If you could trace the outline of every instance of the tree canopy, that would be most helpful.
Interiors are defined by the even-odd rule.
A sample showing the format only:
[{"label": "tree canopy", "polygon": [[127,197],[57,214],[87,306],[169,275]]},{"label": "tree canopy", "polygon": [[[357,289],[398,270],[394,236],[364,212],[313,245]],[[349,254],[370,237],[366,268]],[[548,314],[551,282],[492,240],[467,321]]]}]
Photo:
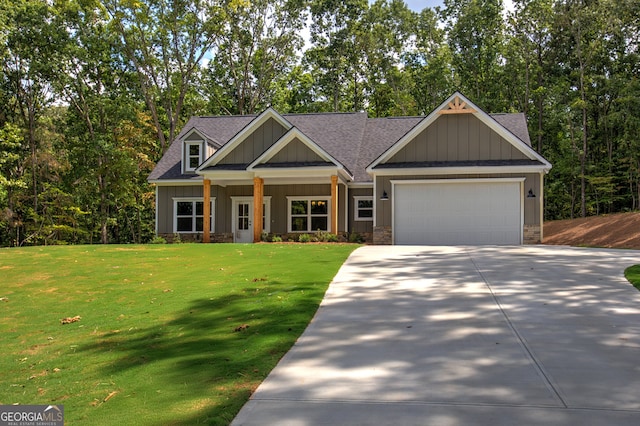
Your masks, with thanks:
[{"label": "tree canopy", "polygon": [[556,219],[640,209],[640,4],[634,0],[512,0],[513,10],[505,10],[502,0],[444,0],[442,7],[413,11],[401,0],[104,0],[0,0],[0,245],[80,243],[145,242],[154,237],[154,189],[145,179],[190,116],[208,114],[255,114],[271,105],[283,113],[366,110],[373,117],[427,114],[455,90],[459,90],[488,112],[525,112],[534,147],[554,164],[545,186],[545,217]]}]

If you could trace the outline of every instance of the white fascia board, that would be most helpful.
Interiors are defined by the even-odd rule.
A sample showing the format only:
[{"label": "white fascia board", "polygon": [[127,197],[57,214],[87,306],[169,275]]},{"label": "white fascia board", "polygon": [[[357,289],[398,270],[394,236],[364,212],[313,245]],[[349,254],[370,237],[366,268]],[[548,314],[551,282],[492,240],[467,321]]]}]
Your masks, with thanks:
[{"label": "white fascia board", "polygon": [[197,178],[187,180],[183,179],[174,179],[168,180],[170,179],[161,180],[163,179],[152,180],[148,180],[148,182],[157,186],[202,186],[203,182],[202,176]]},{"label": "white fascia board", "polygon": [[345,181],[352,179],[352,178],[341,166],[318,166],[316,167],[298,167],[259,168],[253,170],[256,177],[269,178],[287,178],[310,177],[324,178],[333,175],[337,175]]},{"label": "white fascia board", "polygon": [[511,178],[476,178],[432,179],[423,179],[401,180],[390,180],[391,184],[395,185],[426,184],[445,184],[478,183],[486,183],[525,182],[525,177],[513,177]]},{"label": "white fascia board", "polygon": [[544,164],[547,173],[552,168],[551,164],[531,147],[521,140],[499,123],[492,117],[476,107],[475,108],[480,112],[474,113],[477,118],[503,138],[512,144],[518,150],[529,158],[537,160]]},{"label": "white fascia board", "polygon": [[466,98],[457,91],[446,100],[403,136],[392,146],[388,150],[384,152],[366,168],[367,173],[372,173],[374,167],[381,163],[385,162],[398,152],[435,121],[439,116],[438,112],[448,106],[449,103],[455,99],[456,96],[466,101]]},{"label": "white fascia board", "polygon": [[271,107],[270,107],[253,120],[233,137],[229,142],[224,145],[203,163],[196,171],[198,173],[203,169],[209,166],[217,164],[221,160],[226,157],[226,155],[235,149],[250,134],[271,118],[274,119],[287,129],[293,128],[293,125]]},{"label": "white fascia board", "polygon": [[195,127],[193,127],[180,139],[184,142],[192,142],[186,140],[191,134],[195,133],[204,141],[208,143],[211,143],[220,147],[221,145],[218,141],[211,137],[207,135],[200,130]]},{"label": "white fascia board", "polygon": [[460,175],[469,174],[501,174],[524,173],[540,173],[548,171],[542,166],[534,165],[536,166],[489,166],[485,167],[481,166],[473,167],[474,166],[458,167],[441,167],[419,168],[387,168],[372,171],[372,176],[391,176],[420,175],[452,175],[456,174]]},{"label": "white fascia board", "polygon": [[383,163],[390,159],[417,136],[434,122],[439,116],[440,111],[447,108],[452,101],[458,96],[468,107],[476,111],[472,113],[475,116],[482,122],[510,143],[517,149],[529,158],[537,160],[544,164],[544,168],[547,173],[552,167],[550,163],[543,157],[499,123],[492,117],[459,92],[456,91],[438,107],[406,134],[402,138],[370,164],[365,170],[369,173],[374,173],[374,169],[378,164]]},{"label": "white fascia board", "polygon": [[351,188],[373,188],[374,186],[373,180],[372,182],[352,182],[348,183],[348,187]]},{"label": "white fascia board", "polygon": [[243,170],[216,170],[212,171],[201,171],[200,175],[204,178],[209,179],[213,181],[221,180],[225,180],[250,179],[254,179],[254,173]]},{"label": "white fascia board", "polygon": [[317,155],[326,161],[331,162],[340,168],[344,168],[338,161],[297,128],[293,127],[284,135],[248,166],[247,170],[252,170],[258,165],[267,163],[271,159],[291,142],[296,138],[300,139],[303,143]]}]

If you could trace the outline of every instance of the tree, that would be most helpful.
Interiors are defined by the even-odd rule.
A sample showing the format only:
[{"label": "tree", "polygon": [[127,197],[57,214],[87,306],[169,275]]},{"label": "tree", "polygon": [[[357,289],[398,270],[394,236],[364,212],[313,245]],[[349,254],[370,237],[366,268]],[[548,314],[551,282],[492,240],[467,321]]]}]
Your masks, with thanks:
[{"label": "tree", "polygon": [[507,45],[506,64],[506,74],[511,83],[505,86],[510,90],[512,100],[517,100],[518,110],[523,112],[530,120],[535,119],[531,127],[535,129],[532,133],[537,151],[543,153],[545,107],[549,100],[550,58],[553,16],[553,0],[514,0],[515,9],[509,16],[509,37]]},{"label": "tree", "polygon": [[503,85],[503,69],[501,65],[504,57],[504,23],[502,15],[503,5],[501,0],[445,0],[444,16],[448,27],[448,40],[452,55],[452,64],[456,86],[470,97],[483,108],[490,111],[504,111],[511,101],[504,96]]},{"label": "tree", "polygon": [[444,29],[440,28],[438,14],[432,10],[427,8],[422,10],[417,19],[415,47],[404,54],[405,70],[412,80],[411,91],[417,109],[416,113],[427,115],[452,93],[454,89],[451,52],[446,42],[446,34]]},{"label": "tree", "polygon": [[364,53],[362,43],[362,19],[367,9],[367,0],[311,0],[311,11],[312,23],[310,32],[312,45],[305,53],[305,61],[312,70],[312,74],[317,84],[317,91],[326,104],[326,110],[335,111],[356,111],[362,109],[364,105],[363,61]]},{"label": "tree", "polygon": [[103,4],[110,16],[110,29],[119,35],[120,41],[119,51],[136,72],[138,84],[154,123],[158,140],[163,153],[174,138],[185,114],[191,115],[183,110],[185,99],[197,76],[203,59],[217,41],[226,18],[225,8],[234,8],[240,1],[218,2],[211,0],[104,0]]},{"label": "tree", "polygon": [[410,84],[409,75],[402,71],[402,61],[404,54],[411,46],[411,41],[414,37],[415,16],[402,0],[377,0],[370,7],[364,17],[364,30],[362,37],[366,59],[364,63],[369,110],[374,116],[407,115],[415,112],[415,105],[409,91]]},{"label": "tree", "polygon": [[[306,13],[306,3],[298,0],[282,0],[276,1],[258,0],[227,9],[227,21],[216,47],[212,50],[213,58],[209,64],[207,85],[215,90],[203,90],[225,114],[252,114],[259,108],[264,108],[270,104],[276,88],[276,80],[289,71],[296,61],[296,52],[302,47],[303,41],[300,34],[305,25]],[[225,105],[225,100],[231,101],[231,105]]]}]

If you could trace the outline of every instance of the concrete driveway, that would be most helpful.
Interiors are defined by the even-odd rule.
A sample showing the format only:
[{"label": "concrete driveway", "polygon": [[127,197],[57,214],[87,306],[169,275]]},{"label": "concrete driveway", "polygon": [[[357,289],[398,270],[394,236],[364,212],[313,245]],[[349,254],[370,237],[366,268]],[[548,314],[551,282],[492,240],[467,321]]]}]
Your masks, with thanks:
[{"label": "concrete driveway", "polygon": [[608,250],[537,246],[511,247],[432,247],[366,246],[355,251],[335,277],[312,323],[239,413],[232,425],[640,425],[640,293],[624,279],[624,268],[640,262],[640,251]]}]

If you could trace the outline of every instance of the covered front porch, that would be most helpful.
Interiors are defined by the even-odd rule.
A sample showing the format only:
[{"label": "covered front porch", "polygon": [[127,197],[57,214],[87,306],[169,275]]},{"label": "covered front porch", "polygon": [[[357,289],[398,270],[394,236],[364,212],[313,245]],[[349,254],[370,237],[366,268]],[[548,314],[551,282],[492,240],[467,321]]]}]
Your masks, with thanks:
[{"label": "covered front porch", "polygon": [[263,173],[240,171],[224,173],[220,171],[202,171],[203,215],[202,242],[209,243],[215,234],[212,226],[231,234],[233,242],[260,242],[265,234],[287,235],[321,231],[337,234],[346,230],[347,179],[334,168],[330,170],[298,170],[292,177],[292,170],[287,171],[287,176],[270,171]]}]

